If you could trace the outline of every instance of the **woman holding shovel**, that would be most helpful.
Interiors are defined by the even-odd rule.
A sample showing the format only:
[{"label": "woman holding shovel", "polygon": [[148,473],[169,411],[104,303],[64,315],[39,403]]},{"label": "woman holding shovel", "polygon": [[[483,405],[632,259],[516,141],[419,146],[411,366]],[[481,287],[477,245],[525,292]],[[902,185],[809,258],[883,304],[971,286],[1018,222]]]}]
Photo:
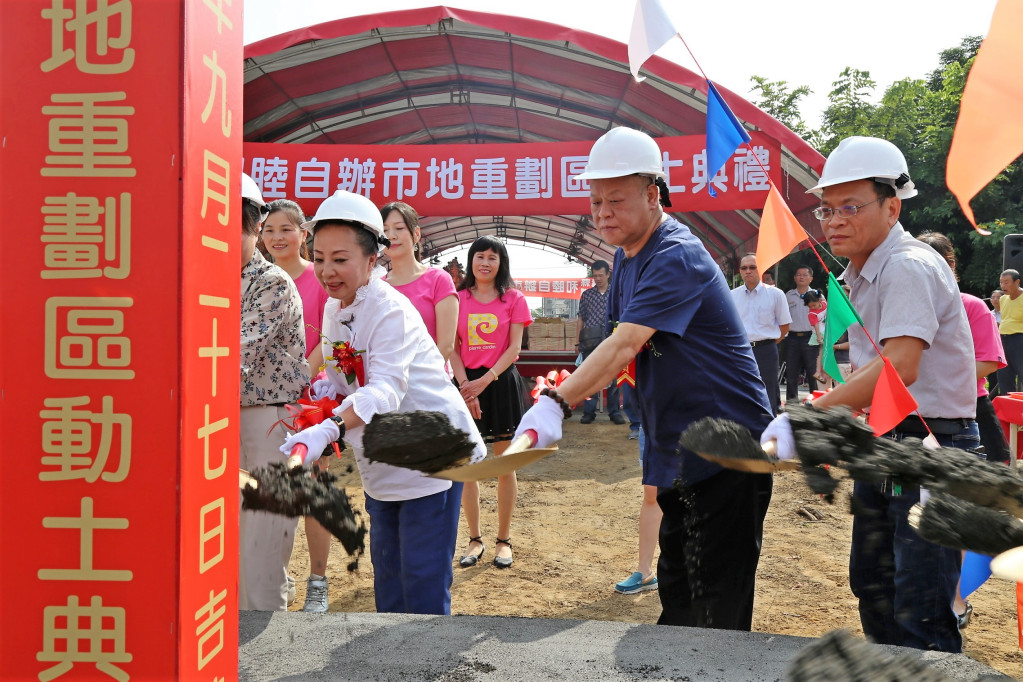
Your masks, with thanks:
[{"label": "woman holding shovel", "polygon": [[370,520],[370,554],[374,569],[375,606],[379,612],[449,614],[452,567],[462,486],[365,458],[362,446],[363,426],[381,413],[432,410],[442,412],[454,426],[470,434],[474,441],[473,460],[485,457],[485,448],[462,397],[444,372],[444,362],[421,317],[409,300],[384,282],[377,260],[381,248],[387,245],[380,213],[369,199],[340,190],[321,204],[314,218],[302,226],[312,231],[315,274],[331,298],[324,310],[323,340],[309,358],[314,367],[326,359],[327,384],[316,382],[314,399],[330,393],[341,401],[332,418],[291,436],[281,449],[289,454],[298,442],[307,446],[306,465],[316,459],[331,442],[342,438],[352,447],[363,483]]}]

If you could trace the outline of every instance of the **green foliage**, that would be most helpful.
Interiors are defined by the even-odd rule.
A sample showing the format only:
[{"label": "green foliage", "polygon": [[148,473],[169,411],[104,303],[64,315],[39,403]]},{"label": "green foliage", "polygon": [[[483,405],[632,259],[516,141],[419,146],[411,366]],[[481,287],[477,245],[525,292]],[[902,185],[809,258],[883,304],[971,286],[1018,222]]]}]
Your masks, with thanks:
[{"label": "green foliage", "polygon": [[750,89],[760,96],[753,103],[781,122],[803,138],[810,132],[804,123],[799,112],[799,104],[800,100],[813,93],[807,85],[801,85],[790,91],[788,84],[784,81],[769,81],[761,76],[755,75],[750,78],[755,85]]},{"label": "green foliage", "polygon": [[[987,221],[994,234],[988,238],[974,232],[946,185],[946,162],[966,80],[983,38],[969,35],[957,46],[942,51],[938,56],[938,67],[923,79],[904,79],[889,85],[877,103],[873,102],[876,85],[868,72],[849,67],[842,71],[829,94],[829,104],[821,116],[821,128],[807,131],[796,111],[802,87],[792,91],[785,81],[770,82],[760,77],[753,78],[761,98],[756,104],[778,118],[827,156],[843,138],[854,135],[877,136],[894,142],[903,152],[919,195],[904,202],[900,221],[913,235],[928,230],[946,233],[956,246],[963,290],[980,295],[995,287],[1001,270],[1002,235],[1014,232],[1023,208],[1023,158],[1015,160],[970,202],[978,220]],[[782,263],[780,285],[789,286],[795,266],[806,260],[803,252],[791,256]]]},{"label": "green foliage", "polygon": [[[957,261],[960,271],[961,289],[982,298],[986,299],[992,290],[998,287],[999,278],[1002,271],[1003,240],[1007,235],[1020,233],[1020,228],[1015,224],[999,219],[985,226],[993,234],[985,236],[973,231],[965,234],[964,246],[968,246],[971,252],[971,258],[964,266],[961,261]],[[956,248],[961,254],[967,248]]]}]

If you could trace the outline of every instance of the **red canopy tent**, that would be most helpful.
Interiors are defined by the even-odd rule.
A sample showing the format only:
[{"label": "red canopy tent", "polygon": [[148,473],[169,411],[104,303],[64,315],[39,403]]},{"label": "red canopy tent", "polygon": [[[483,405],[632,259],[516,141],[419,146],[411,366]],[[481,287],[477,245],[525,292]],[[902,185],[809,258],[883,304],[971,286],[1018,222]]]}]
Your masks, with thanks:
[{"label": "red canopy tent", "polygon": [[[629,73],[626,45],[603,37],[532,19],[438,7],[434,7],[348,18],[297,30],[248,45],[245,50],[245,142],[406,145],[547,142],[594,140],[617,124],[638,128],[657,138],[704,134],[707,84],[699,75],[657,56],[645,63],[646,81],[636,84]],[[560,251],[584,263],[610,258],[614,249],[603,243],[585,215],[427,216],[422,222],[426,253],[436,254],[489,233]],[[796,216],[813,236],[820,238],[819,223],[809,215],[817,200],[803,192],[815,183],[825,159],[784,125],[739,96],[718,87],[737,117],[750,132],[761,132],[777,141],[781,149],[781,190]],[[755,248],[760,210],[682,211],[674,214],[695,230],[715,257],[723,263]]]}]

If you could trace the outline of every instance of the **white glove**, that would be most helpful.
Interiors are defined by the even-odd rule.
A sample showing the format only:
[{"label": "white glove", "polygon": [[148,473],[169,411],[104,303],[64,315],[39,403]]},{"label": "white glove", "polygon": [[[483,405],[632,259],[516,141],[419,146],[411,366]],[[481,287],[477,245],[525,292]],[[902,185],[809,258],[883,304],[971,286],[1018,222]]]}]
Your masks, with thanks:
[{"label": "white glove", "polygon": [[763,432],[760,441],[761,445],[765,445],[770,441],[775,441],[776,455],[779,460],[790,460],[796,458],[796,451],[793,434],[789,420],[788,414],[782,414],[771,421]]},{"label": "white glove", "polygon": [[327,397],[336,401],[337,393],[337,387],[328,379],[324,378],[313,381],[310,386],[310,398],[315,401]]},{"label": "white glove", "polygon": [[547,396],[541,395],[534,406],[529,409],[523,416],[514,434],[516,438],[526,431],[531,429],[537,433],[537,440],[533,447],[540,448],[549,447],[562,438],[562,422],[564,418],[564,414],[559,403]]},{"label": "white glove", "polygon": [[303,465],[307,466],[319,459],[323,451],[340,436],[340,430],[338,426],[333,420],[327,419],[320,423],[309,427],[295,434],[289,435],[279,450],[289,457],[296,444],[303,444],[308,448],[304,458]]}]

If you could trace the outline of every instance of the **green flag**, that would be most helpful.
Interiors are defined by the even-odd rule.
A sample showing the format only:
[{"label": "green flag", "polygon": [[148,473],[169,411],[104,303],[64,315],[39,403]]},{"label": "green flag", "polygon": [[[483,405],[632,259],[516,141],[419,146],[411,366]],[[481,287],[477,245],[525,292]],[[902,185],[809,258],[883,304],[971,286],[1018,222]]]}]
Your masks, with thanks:
[{"label": "green flag", "polygon": [[824,371],[840,383],[844,383],[835,358],[834,345],[847,329],[851,325],[855,323],[863,324],[862,320],[851,304],[840,284],[830,271],[828,276],[829,286],[829,298],[822,351],[823,355],[822,364]]}]

